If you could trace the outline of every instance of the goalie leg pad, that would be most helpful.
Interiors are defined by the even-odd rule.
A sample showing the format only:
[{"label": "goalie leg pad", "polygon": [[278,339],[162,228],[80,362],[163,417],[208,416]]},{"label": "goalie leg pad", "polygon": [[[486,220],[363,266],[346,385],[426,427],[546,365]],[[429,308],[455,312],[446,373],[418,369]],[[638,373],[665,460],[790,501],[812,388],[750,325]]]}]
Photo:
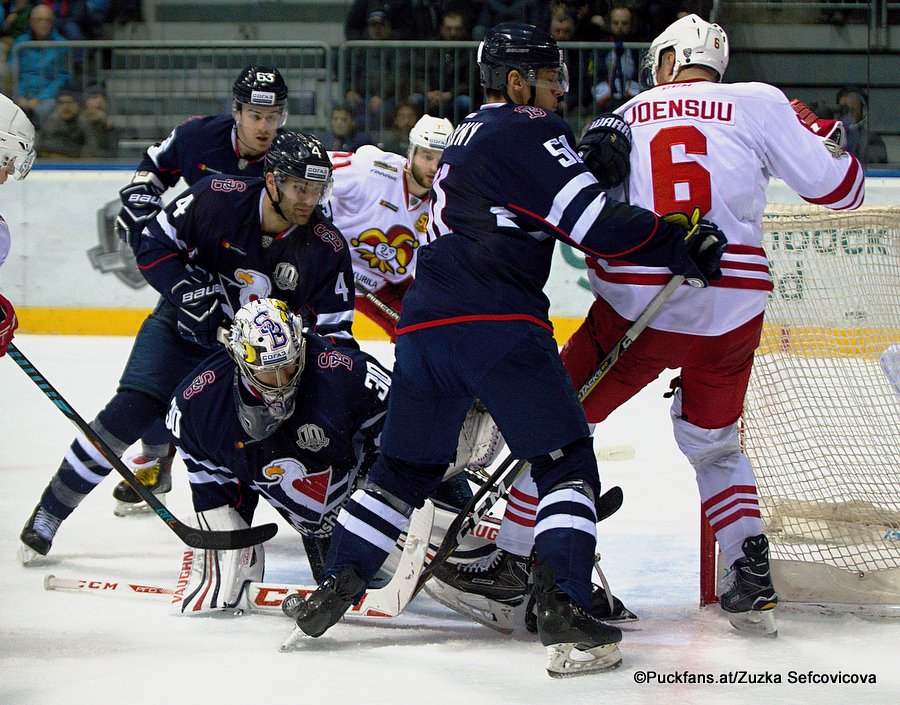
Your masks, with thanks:
[{"label": "goalie leg pad", "polygon": [[[244,588],[247,582],[259,582],[263,580],[265,558],[263,544],[237,550],[215,550],[189,549],[185,551],[178,583],[171,603],[181,614],[190,615],[209,614],[237,607],[243,595]],[[248,524],[242,519],[235,509],[229,506],[224,506],[197,513],[196,518],[200,528],[208,530],[229,531],[248,528]]]},{"label": "goalie leg pad", "polygon": [[467,469],[477,472],[492,464],[506,445],[498,427],[487,410],[477,399],[468,411],[459,436],[455,462],[450,466],[445,474],[444,480]]}]

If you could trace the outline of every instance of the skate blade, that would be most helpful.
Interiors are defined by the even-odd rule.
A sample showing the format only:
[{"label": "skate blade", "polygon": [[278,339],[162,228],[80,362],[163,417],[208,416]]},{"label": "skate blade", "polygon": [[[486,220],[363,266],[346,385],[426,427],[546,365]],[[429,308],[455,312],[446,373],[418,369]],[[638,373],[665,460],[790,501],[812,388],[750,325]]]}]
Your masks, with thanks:
[{"label": "skate blade", "polygon": [[580,649],[576,643],[561,643],[546,647],[548,658],[547,671],[549,676],[553,678],[564,678],[603,672],[618,668],[622,662],[622,656],[617,644],[608,644],[586,649]]},{"label": "skate blade", "polygon": [[761,611],[751,611],[740,613],[728,614],[729,621],[732,627],[744,634],[769,638],[777,638],[778,634],[776,621],[773,609]]},{"label": "skate blade", "polygon": [[511,634],[514,630],[516,622],[515,617],[515,606],[507,605],[483,596],[463,592],[437,580],[430,580],[424,587],[425,592],[437,602],[485,626],[507,635]]},{"label": "skate blade", "polygon": [[28,565],[37,559],[44,557],[42,555],[23,543],[20,543],[17,553],[17,558],[20,564],[24,566]]},{"label": "skate blade", "polygon": [[[120,500],[116,500],[116,505],[114,508],[113,514],[118,517],[125,517],[137,514],[142,514],[153,513],[154,511],[146,502],[142,501],[131,503],[124,502]],[[166,505],[167,493],[162,493],[156,496],[163,505]]]},{"label": "skate blade", "polygon": [[302,641],[308,636],[298,627],[294,627],[293,631],[283,641],[279,648],[280,652],[285,653],[295,651],[300,649],[302,645]]}]

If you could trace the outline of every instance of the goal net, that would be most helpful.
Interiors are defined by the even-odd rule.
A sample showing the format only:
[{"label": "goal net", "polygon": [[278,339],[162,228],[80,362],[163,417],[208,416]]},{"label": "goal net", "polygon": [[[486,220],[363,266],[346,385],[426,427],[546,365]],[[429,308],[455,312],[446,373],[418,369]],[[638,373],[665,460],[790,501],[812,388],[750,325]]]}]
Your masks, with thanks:
[{"label": "goal net", "polygon": [[[774,286],[767,308],[763,337],[757,352],[742,419],[742,442],[756,473],[762,519],[770,543],[773,577],[781,601],[830,605],[835,609],[899,616],[900,604],[900,207],[863,207],[855,211],[837,212],[814,206],[769,205],[763,222],[764,244],[769,257]],[[708,560],[701,577],[704,602],[714,601],[715,573]],[[703,551],[709,556],[711,535],[707,528]]]}]

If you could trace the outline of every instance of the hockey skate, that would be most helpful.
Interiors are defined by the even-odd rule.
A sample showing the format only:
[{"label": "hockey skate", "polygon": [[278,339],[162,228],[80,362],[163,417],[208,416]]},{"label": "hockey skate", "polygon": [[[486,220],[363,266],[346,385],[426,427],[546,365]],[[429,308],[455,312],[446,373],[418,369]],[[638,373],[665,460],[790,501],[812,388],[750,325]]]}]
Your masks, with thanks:
[{"label": "hockey skate", "polygon": [[[594,585],[592,592],[592,604],[590,614],[595,618],[606,622],[617,623],[626,623],[638,621],[639,617],[625,606],[621,600],[598,585]],[[535,594],[532,592],[529,599],[524,618],[527,630],[532,633],[537,633],[537,607]]]},{"label": "hockey skate", "polygon": [[[126,461],[140,483],[151,490],[164,505],[167,495],[171,488],[171,467],[175,455],[158,458],[147,458],[142,455],[138,455]],[[113,496],[116,500],[114,511],[114,516],[123,517],[132,514],[151,511],[149,507],[126,481],[122,480],[113,490]]]},{"label": "hockey skate", "polygon": [[745,556],[736,560],[729,571],[724,576],[720,585],[720,604],[723,610],[729,613],[729,621],[734,628],[743,632],[765,636],[771,638],[777,637],[777,627],[774,616],[774,609],[779,599],[772,583],[768,555],[768,542],[766,536],[761,534],[744,540],[742,547]]},{"label": "hockey skate", "polygon": [[18,553],[18,559],[22,565],[26,565],[39,556],[47,555],[52,545],[52,541],[62,521],[46,511],[38,504],[23,529],[20,535],[21,544]]},{"label": "hockey skate", "polygon": [[498,548],[482,559],[466,564],[446,563],[434,569],[432,580],[425,584],[425,592],[438,602],[484,625],[506,634],[514,630],[516,607],[523,603],[527,594],[530,560]]},{"label": "hockey skate", "polygon": [[618,667],[622,660],[618,645],[622,637],[620,630],[593,617],[572,601],[570,597],[556,586],[553,570],[547,566],[538,566],[533,570],[534,588],[538,610],[537,621],[538,636],[547,650],[548,660],[547,670],[550,677],[561,678],[611,670]]},{"label": "hockey skate", "polygon": [[296,622],[299,629],[305,634],[312,637],[319,637],[335,624],[356,601],[366,588],[366,583],[349,567],[343,569],[338,575],[326,577],[319,587],[306,600],[298,599],[286,599],[282,604],[283,611]]}]

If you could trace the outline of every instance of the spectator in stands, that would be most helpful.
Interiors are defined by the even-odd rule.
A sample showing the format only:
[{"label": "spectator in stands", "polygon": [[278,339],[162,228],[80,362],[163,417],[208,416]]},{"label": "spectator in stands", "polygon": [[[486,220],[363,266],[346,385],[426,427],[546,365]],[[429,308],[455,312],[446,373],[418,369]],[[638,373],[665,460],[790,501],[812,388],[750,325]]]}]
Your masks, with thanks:
[{"label": "spectator in stands", "polygon": [[[570,50],[563,48],[564,56],[569,72],[569,90],[564,99],[567,117],[574,117],[573,112],[578,108],[590,105],[592,97],[591,85],[593,79],[589,54],[576,50]],[[549,30],[551,34],[558,43],[575,41],[576,21],[572,15],[565,13],[557,13],[552,17]]]},{"label": "spectator in stands", "polygon": [[[69,50],[63,46],[59,48],[42,49],[30,48],[18,50],[18,77],[16,101],[32,122],[40,126],[41,118],[49,114],[55,108],[55,99],[60,88],[68,82],[69,78],[68,68]],[[63,43],[67,40],[53,27],[54,17],[53,9],[46,5],[37,5],[32,9],[29,19],[29,30],[18,37],[13,46],[30,40],[53,41]]]},{"label": "spectator in stands", "polygon": [[0,0],[0,92],[7,95],[13,95],[13,76],[8,62],[9,54],[15,40],[29,29],[29,19],[32,6],[29,0]]},{"label": "spectator in stands", "polygon": [[43,158],[76,158],[80,156],[85,141],[83,129],[78,119],[80,111],[79,97],[76,91],[68,86],[63,86],[58,92],[55,102],[55,108],[43,121],[37,136],[36,147],[37,155]]},{"label": "spectator in stands", "polygon": [[539,0],[484,0],[483,7],[472,33],[473,39],[480,41],[488,29],[500,23],[511,21],[522,22],[542,27],[547,27],[549,19],[549,4]]},{"label": "spectator in stands", "polygon": [[375,142],[367,133],[358,131],[357,124],[352,112],[348,106],[342,104],[333,108],[331,115],[331,131],[321,134],[321,140],[326,149],[332,151],[354,151],[364,144],[375,144]]},{"label": "spectator in stands", "polygon": [[[350,67],[351,85],[345,96],[345,101],[352,111],[360,130],[371,124],[383,129],[387,116],[393,114],[397,100],[406,99],[410,93],[408,85],[408,67],[405,59],[396,49],[380,47],[358,48],[350,52]],[[385,11],[374,11],[369,16],[367,23],[367,39],[381,42],[392,39],[392,27]]]},{"label": "spectator in stands", "polygon": [[386,132],[382,147],[384,151],[392,152],[405,157],[408,153],[409,145],[409,132],[422,116],[422,111],[415,101],[401,101],[397,107],[393,120],[393,129]]},{"label": "spectator in stands", "polygon": [[105,90],[100,84],[88,88],[85,93],[79,120],[84,136],[84,143],[80,155],[85,158],[112,158],[118,156],[119,137],[116,129],[112,124],[108,111],[108,101]]},{"label": "spectator in stands", "polygon": [[887,163],[887,154],[884,142],[880,135],[870,132],[867,127],[868,111],[868,102],[866,93],[860,88],[853,86],[846,86],[837,91],[836,98],[840,119],[844,123],[847,137],[845,148],[864,163]]},{"label": "spectator in stands", "polygon": [[350,40],[365,40],[370,38],[367,33],[368,20],[374,11],[383,13],[392,27],[392,38],[405,40],[429,40],[437,38],[438,22],[442,12],[459,7],[466,8],[470,3],[465,0],[391,0],[354,0],[345,20],[345,39]]},{"label": "spectator in stands", "polygon": [[630,7],[620,4],[614,6],[610,11],[608,21],[610,33],[608,40],[616,45],[605,55],[597,69],[597,82],[591,90],[598,110],[605,113],[614,110],[638,94],[641,90],[639,82],[640,60],[640,52],[636,49],[627,49],[622,45],[627,41],[633,41],[634,13]]},{"label": "spectator in stands", "polygon": [[[442,49],[437,61],[430,65],[431,70],[429,76],[425,110],[428,114],[439,117],[449,117],[454,124],[467,115],[473,109],[472,96],[475,92],[473,79],[474,75],[471,68],[471,52],[466,49]],[[444,14],[440,22],[439,35],[442,41],[453,42],[470,41],[471,36],[467,28],[464,15],[456,11],[451,11]]]},{"label": "spectator in stands", "polygon": [[74,41],[80,41],[90,37],[85,37],[84,28],[89,24],[87,4],[87,0],[34,0],[34,6],[44,5],[51,8],[54,14],[54,28],[67,39]]}]

